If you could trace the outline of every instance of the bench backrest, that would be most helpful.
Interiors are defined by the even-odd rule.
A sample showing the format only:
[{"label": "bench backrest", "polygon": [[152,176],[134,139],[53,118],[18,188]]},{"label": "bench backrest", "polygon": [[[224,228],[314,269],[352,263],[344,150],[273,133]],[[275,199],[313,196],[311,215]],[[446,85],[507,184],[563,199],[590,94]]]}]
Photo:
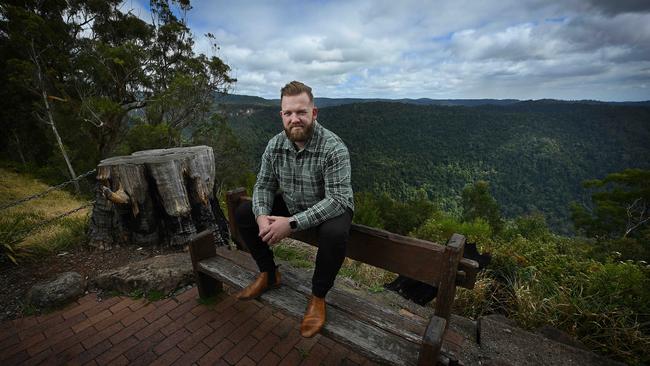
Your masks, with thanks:
[{"label": "bench backrest", "polygon": [[[479,263],[462,257],[465,241],[464,236],[457,234],[453,235],[446,246],[423,240],[400,235],[358,224],[352,224],[348,243],[346,256],[352,259],[408,277],[437,287],[448,275],[445,269],[450,256],[458,257],[458,263],[455,284],[467,288],[473,288]],[[245,194],[245,190],[242,188],[228,192],[227,199],[229,220],[231,224],[233,240],[243,244],[235,227],[234,212],[235,208],[245,200],[251,200]],[[317,234],[314,229],[291,234],[292,238],[317,246]]]}]

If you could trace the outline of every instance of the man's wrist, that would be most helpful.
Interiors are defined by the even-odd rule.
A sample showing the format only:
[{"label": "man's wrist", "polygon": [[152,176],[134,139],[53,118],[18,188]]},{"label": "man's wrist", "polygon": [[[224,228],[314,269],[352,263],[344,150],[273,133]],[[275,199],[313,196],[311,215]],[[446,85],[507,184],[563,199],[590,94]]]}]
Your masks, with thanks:
[{"label": "man's wrist", "polygon": [[293,232],[297,231],[298,225],[298,223],[295,217],[293,216],[289,218],[289,224],[291,231],[292,232]]}]

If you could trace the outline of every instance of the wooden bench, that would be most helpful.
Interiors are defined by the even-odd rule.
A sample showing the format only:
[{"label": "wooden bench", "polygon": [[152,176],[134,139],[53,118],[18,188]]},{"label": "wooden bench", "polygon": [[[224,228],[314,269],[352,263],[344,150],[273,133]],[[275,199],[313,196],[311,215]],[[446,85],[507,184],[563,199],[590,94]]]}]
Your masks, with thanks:
[{"label": "wooden bench", "polygon": [[[377,362],[401,365],[412,365],[457,364],[456,357],[441,350],[445,332],[449,323],[456,286],[473,288],[478,268],[477,262],[462,258],[465,239],[462,235],[454,234],[445,246],[360,225],[352,224],[346,256],[352,259],[418,280],[438,287],[434,314],[429,321],[404,316],[381,304],[336,287],[331,289],[327,297],[327,321],[321,333],[347,345]],[[243,288],[253,281],[258,273],[257,265],[245,250],[230,250],[225,247],[215,248],[211,232],[206,231],[197,235],[190,245],[190,251],[199,293],[202,298],[212,296],[222,290],[222,282],[236,289]],[[307,271],[284,266],[280,268],[283,275],[281,287],[264,293],[259,300],[272,305],[297,318],[302,319],[311,291],[311,277]],[[231,234],[240,249],[244,248],[234,221],[235,208],[245,200],[250,200],[243,189],[228,192],[227,200]],[[316,233],[314,229],[295,233],[293,238],[316,246]]]}]

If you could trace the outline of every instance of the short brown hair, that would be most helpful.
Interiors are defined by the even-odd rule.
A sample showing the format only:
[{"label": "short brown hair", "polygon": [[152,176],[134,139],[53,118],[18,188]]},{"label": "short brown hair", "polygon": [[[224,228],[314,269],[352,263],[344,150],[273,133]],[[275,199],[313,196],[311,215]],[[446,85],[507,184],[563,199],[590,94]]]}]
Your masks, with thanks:
[{"label": "short brown hair", "polygon": [[306,93],[309,98],[310,102],[313,102],[313,96],[311,87],[308,86],[301,82],[294,80],[284,86],[281,90],[281,101],[283,96],[294,96],[302,94],[302,93]]}]

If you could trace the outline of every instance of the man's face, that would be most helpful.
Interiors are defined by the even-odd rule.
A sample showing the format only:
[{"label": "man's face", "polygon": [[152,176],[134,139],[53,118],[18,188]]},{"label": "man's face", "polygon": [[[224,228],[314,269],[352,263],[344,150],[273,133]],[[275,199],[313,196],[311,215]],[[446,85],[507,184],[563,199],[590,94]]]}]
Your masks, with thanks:
[{"label": "man's face", "polygon": [[285,132],[288,138],[302,148],[304,143],[308,140],[313,132],[314,122],[317,117],[318,110],[309,99],[306,93],[293,96],[286,96],[282,97],[281,106],[281,115]]}]

